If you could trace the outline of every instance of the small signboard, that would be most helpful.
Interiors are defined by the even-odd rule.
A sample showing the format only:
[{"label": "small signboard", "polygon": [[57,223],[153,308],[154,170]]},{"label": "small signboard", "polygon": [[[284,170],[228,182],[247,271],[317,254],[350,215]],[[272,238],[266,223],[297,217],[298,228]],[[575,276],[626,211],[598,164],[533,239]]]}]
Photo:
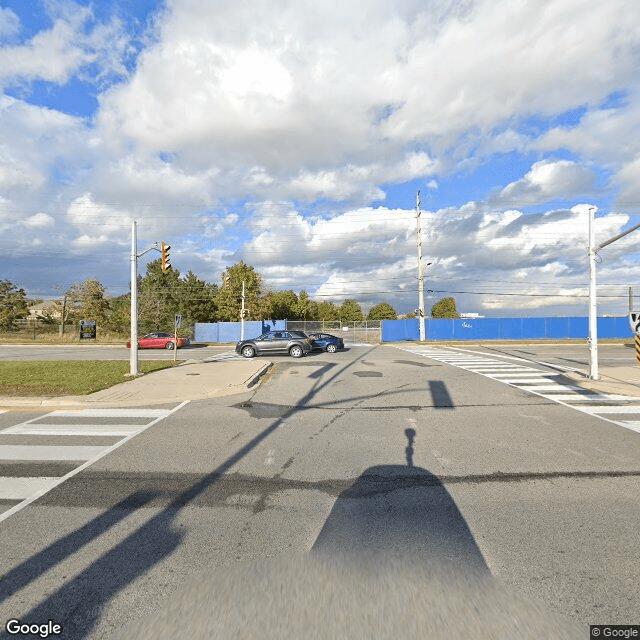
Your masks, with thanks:
[{"label": "small signboard", "polygon": [[175,319],[175,327],[180,329],[183,321],[183,316],[179,314],[176,314]]},{"label": "small signboard", "polygon": [[80,340],[89,339],[96,339],[96,320],[80,320]]}]

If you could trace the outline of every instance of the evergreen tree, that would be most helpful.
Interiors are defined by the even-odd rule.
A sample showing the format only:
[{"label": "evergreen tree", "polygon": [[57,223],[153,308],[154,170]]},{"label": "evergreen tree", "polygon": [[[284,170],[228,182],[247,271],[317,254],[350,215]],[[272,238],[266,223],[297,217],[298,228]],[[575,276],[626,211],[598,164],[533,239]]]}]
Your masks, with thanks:
[{"label": "evergreen tree", "polygon": [[324,321],[331,321],[339,319],[338,313],[338,309],[334,303],[330,301],[323,301],[318,304],[317,309],[318,319]]},{"label": "evergreen tree", "polygon": [[162,271],[160,258],[147,264],[146,275],[139,279],[138,296],[138,320],[140,335],[153,331],[172,332],[174,328],[175,316],[179,309],[178,294],[180,273],[172,267],[165,275]]},{"label": "evergreen tree", "polygon": [[346,299],[338,309],[338,317],[341,321],[345,322],[362,321],[364,318],[360,305],[357,301],[350,299]]},{"label": "evergreen tree", "polygon": [[246,319],[263,319],[264,305],[260,299],[263,282],[262,277],[250,266],[241,261],[227,268],[222,277],[223,285],[217,292],[215,298],[218,320],[223,321],[240,321],[242,286],[243,280],[245,284],[245,306],[247,310]]}]

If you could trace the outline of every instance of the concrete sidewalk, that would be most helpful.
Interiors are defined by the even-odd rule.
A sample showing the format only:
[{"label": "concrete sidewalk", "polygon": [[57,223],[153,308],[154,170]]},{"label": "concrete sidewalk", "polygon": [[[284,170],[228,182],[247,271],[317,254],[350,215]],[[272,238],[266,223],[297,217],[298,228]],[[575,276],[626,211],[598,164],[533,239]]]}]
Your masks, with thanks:
[{"label": "concrete sidewalk", "polygon": [[264,358],[253,358],[210,362],[191,360],[174,367],[146,374],[95,393],[82,396],[42,397],[0,397],[0,407],[61,407],[142,406],[211,398],[239,393],[248,389],[265,373],[272,363]]},{"label": "concrete sidewalk", "polygon": [[640,366],[634,365],[618,367],[599,367],[599,381],[591,380],[588,376],[589,370],[587,366],[583,371],[575,372],[567,372],[562,375],[570,383],[595,392],[608,393],[626,395],[631,397],[640,398]]}]

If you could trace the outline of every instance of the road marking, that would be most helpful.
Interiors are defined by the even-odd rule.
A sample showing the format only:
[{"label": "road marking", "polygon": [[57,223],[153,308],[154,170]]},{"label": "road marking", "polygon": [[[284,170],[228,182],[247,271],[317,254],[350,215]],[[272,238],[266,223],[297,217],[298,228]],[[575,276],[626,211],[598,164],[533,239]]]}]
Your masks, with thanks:
[{"label": "road marking", "polygon": [[[78,466],[63,476],[53,478],[35,475],[27,477],[0,476],[0,499],[22,501],[0,514],[0,523],[76,474],[87,468],[131,439],[188,404],[184,402],[171,409],[123,409],[119,408],[105,409],[84,409],[76,411],[54,411],[0,431],[0,464],[6,462],[2,473],[6,473],[17,460],[29,463],[37,473],[38,463],[50,463],[54,461],[78,461]],[[121,436],[121,440],[110,446],[40,445],[41,435],[94,436],[114,435]],[[36,436],[32,445],[2,444],[2,436],[13,434],[31,435]],[[99,424],[84,423],[79,424],[72,419],[83,419],[100,418],[106,422]],[[141,424],[118,424],[122,418],[147,419]],[[54,423],[47,423],[48,419],[56,419]],[[107,423],[109,419],[115,420],[112,424]]]},{"label": "road marking", "polygon": [[[550,373],[533,367],[507,364],[503,361],[482,357],[482,364],[450,348],[412,347],[403,350],[423,357],[427,357],[520,389],[626,428],[640,433],[640,420],[613,420],[607,415],[628,414],[632,416],[640,416],[640,405],[637,398],[616,394],[590,391],[571,383],[563,384],[560,380],[562,373]],[[566,371],[575,369],[540,362],[540,366],[548,366],[554,370]],[[495,356],[499,358],[509,358],[531,364],[532,361],[508,356]]]},{"label": "road marking", "polygon": [[37,492],[50,490],[57,482],[60,479],[56,477],[0,477],[0,499],[9,500],[23,500]]},{"label": "road marking", "polygon": [[635,413],[640,414],[640,405],[634,405],[626,404],[624,405],[615,406],[609,405],[592,405],[589,409],[590,412],[597,413]]},{"label": "road marking", "polygon": [[48,435],[64,435],[117,436],[135,435],[148,427],[145,425],[134,425],[102,424],[96,425],[71,423],[73,424],[49,424],[41,422],[37,424],[20,424],[0,431],[0,435],[5,434]]},{"label": "road marking", "polygon": [[52,460],[61,461],[77,460],[81,461],[85,461],[101,454],[111,447],[105,446],[71,446],[51,445],[47,446],[29,445],[0,445],[0,460],[7,461],[14,461],[18,460],[29,461],[48,461]]}]

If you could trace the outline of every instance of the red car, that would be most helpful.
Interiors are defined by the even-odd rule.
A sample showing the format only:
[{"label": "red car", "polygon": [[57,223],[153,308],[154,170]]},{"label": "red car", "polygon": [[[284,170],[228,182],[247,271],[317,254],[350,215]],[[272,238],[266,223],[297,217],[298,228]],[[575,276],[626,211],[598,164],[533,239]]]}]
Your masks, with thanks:
[{"label": "red car", "polygon": [[[169,333],[154,332],[146,335],[138,339],[138,349],[151,348],[162,348],[170,350],[174,349],[175,340],[173,335]],[[180,347],[188,346],[190,343],[189,338],[183,337],[177,337],[177,346]],[[126,347],[130,348],[131,344],[129,340]]]}]

